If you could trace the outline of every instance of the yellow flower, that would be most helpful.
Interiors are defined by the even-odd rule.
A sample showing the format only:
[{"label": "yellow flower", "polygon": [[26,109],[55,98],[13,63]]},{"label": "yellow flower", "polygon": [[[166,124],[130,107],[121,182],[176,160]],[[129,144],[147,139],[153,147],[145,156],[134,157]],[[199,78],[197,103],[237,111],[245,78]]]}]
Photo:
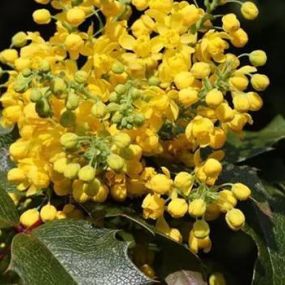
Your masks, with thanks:
[{"label": "yellow flower", "polygon": [[52,205],[48,204],[44,206],[43,206],[40,211],[40,217],[43,222],[46,222],[51,221],[56,219],[57,211],[57,209]]},{"label": "yellow flower", "polygon": [[251,194],[251,190],[245,185],[241,183],[236,183],[232,185],[232,189],[231,190],[237,199],[241,201],[247,200],[250,196]]},{"label": "yellow flower", "polygon": [[167,209],[167,210],[172,217],[175,218],[179,218],[183,217],[186,213],[188,209],[188,205],[186,201],[184,199],[180,198],[175,198],[168,204]]},{"label": "yellow flower", "polygon": [[232,230],[238,230],[244,226],[245,221],[245,217],[243,213],[238,209],[232,208],[234,209],[229,210],[226,214],[225,218],[228,225]]},{"label": "yellow flower", "polygon": [[70,9],[67,12],[66,16],[68,23],[72,25],[77,26],[84,22],[85,18],[85,14],[84,10],[78,7],[74,7]]},{"label": "yellow flower", "polygon": [[38,24],[49,24],[51,20],[51,15],[49,11],[50,10],[44,9],[37,9],[39,10],[34,11],[33,16],[33,20]]},{"label": "yellow flower", "polygon": [[266,53],[262,50],[256,50],[252,52],[251,52],[249,56],[249,59],[252,65],[257,67],[265,65],[267,61],[267,57]]},{"label": "yellow flower", "polygon": [[203,79],[209,76],[211,72],[211,69],[209,64],[204,62],[195,62],[192,67],[191,72],[195,78],[199,79]]},{"label": "yellow flower", "polygon": [[163,215],[165,202],[158,194],[148,194],[144,199],[142,205],[144,217],[147,219],[149,218],[154,220],[162,216]]},{"label": "yellow flower", "polygon": [[241,28],[235,31],[230,34],[231,38],[231,41],[234,46],[238,48],[244,47],[247,44],[248,40],[248,36],[246,32]]},{"label": "yellow flower", "polygon": [[258,91],[263,91],[268,87],[270,83],[269,79],[266,75],[260,74],[254,74],[251,79],[251,83],[253,88]]},{"label": "yellow flower", "polygon": [[198,95],[198,91],[191,87],[190,87],[183,89],[179,91],[178,98],[179,100],[183,105],[188,107],[196,103],[199,99]]},{"label": "yellow flower", "polygon": [[253,20],[258,16],[259,12],[258,8],[256,6],[253,2],[247,1],[243,3],[241,7],[241,12],[245,19],[252,20]]},{"label": "yellow flower", "polygon": [[175,176],[174,183],[175,187],[179,188],[178,189],[183,191],[183,193],[187,195],[190,192],[193,185],[194,180],[192,175],[190,173],[184,172],[180,172]]},{"label": "yellow flower", "polygon": [[190,215],[196,217],[200,217],[204,215],[206,211],[206,202],[202,199],[196,199],[192,201],[191,201],[189,205],[189,209],[188,210]]},{"label": "yellow flower", "polygon": [[207,93],[205,100],[208,106],[209,105],[211,107],[216,107],[218,106],[223,102],[224,98],[223,93],[217,89],[215,89],[217,88],[213,89]]},{"label": "yellow flower", "polygon": [[147,182],[146,187],[150,189],[156,193],[160,194],[164,194],[168,193],[171,189],[173,181],[165,175],[163,174],[156,174],[156,175],[152,177],[148,183]]},{"label": "yellow flower", "polygon": [[5,49],[7,50],[3,50],[0,54],[0,61],[6,64],[13,64],[16,60],[18,58],[18,54],[17,50],[13,49]]},{"label": "yellow flower", "polygon": [[219,194],[218,198],[217,203],[221,211],[222,212],[224,213],[232,209],[236,206],[237,202],[237,200],[232,192],[228,190],[223,190],[219,192]]},{"label": "yellow flower", "polygon": [[235,14],[231,13],[226,15],[222,18],[223,27],[224,31],[230,33],[235,31],[239,29],[240,27],[240,23]]},{"label": "yellow flower", "polygon": [[31,227],[37,223],[40,219],[40,215],[37,209],[35,208],[27,210],[20,216],[20,222],[23,226],[27,228]]},{"label": "yellow flower", "polygon": [[194,236],[199,239],[203,239],[210,235],[210,229],[209,225],[206,221],[202,220],[198,220],[193,224],[193,228],[192,231]]}]

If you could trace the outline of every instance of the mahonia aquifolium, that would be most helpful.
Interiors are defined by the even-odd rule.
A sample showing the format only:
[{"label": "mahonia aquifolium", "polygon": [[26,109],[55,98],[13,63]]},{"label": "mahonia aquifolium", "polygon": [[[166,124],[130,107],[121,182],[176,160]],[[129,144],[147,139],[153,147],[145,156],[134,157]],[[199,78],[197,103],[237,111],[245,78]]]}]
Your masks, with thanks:
[{"label": "mahonia aquifolium", "polygon": [[[10,48],[0,52],[0,76],[7,74],[9,79],[0,87],[6,89],[0,99],[3,106],[1,122],[3,127],[18,126],[20,138],[10,146],[10,156],[16,166],[8,172],[8,180],[16,184],[17,189],[29,197],[50,188],[57,197],[69,197],[69,203],[60,209],[49,203],[38,208],[29,209],[21,215],[20,223],[25,227],[31,227],[37,223],[67,218],[82,218],[84,213],[74,205],[89,201],[103,203],[109,198],[121,203],[128,198],[141,200],[144,219],[156,220],[156,229],[178,242],[187,242],[192,252],[210,251],[212,245],[210,237],[210,222],[222,215],[230,228],[235,231],[243,227],[245,220],[244,214],[237,208],[238,202],[248,200],[252,191],[242,183],[217,185],[217,180],[223,169],[224,147],[229,132],[241,134],[245,124],[253,124],[250,112],[257,111],[262,107],[262,98],[257,92],[265,91],[269,84],[268,76],[256,72],[257,68],[266,64],[267,58],[265,51],[257,50],[239,55],[228,52],[229,47],[242,48],[248,43],[248,37],[235,14],[215,15],[215,8],[232,2],[240,4],[241,15],[249,21],[258,17],[258,9],[253,2],[218,0],[206,1],[204,9],[197,6],[195,1],[153,0],[95,0],[91,1],[79,0],[34,0],[46,7],[33,11],[33,20],[40,25],[53,24],[57,31],[47,41],[37,32],[20,32],[13,36]],[[179,229],[170,227],[169,218],[180,219],[186,216],[192,219],[186,239]],[[179,172],[174,172],[163,166],[158,170],[148,164],[149,158],[168,160],[170,165],[177,164],[186,166]],[[210,277],[209,284],[224,284],[223,276],[218,273]],[[128,27],[128,20],[132,11],[138,10],[140,16]],[[154,274],[148,264],[142,264],[140,268],[150,275]],[[10,192],[11,199],[17,204],[22,196]],[[88,23],[94,21],[87,30],[82,28],[81,23]],[[49,3],[57,13],[52,15],[48,8]],[[202,153],[205,148],[211,150],[207,157]]]}]

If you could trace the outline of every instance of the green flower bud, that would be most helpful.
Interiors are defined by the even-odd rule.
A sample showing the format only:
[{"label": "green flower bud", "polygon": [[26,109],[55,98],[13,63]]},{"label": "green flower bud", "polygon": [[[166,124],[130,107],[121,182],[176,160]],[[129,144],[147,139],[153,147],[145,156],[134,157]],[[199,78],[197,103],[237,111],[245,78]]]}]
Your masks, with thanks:
[{"label": "green flower bud", "polygon": [[58,78],[55,78],[52,84],[52,90],[55,94],[56,95],[60,95],[66,91],[67,87],[67,85],[65,81],[61,78],[57,77]]},{"label": "green flower bud", "polygon": [[99,101],[98,102],[94,104],[91,110],[92,114],[96,117],[98,118],[102,118],[106,115],[107,109],[106,105],[103,102]]},{"label": "green flower bud", "polygon": [[69,165],[68,163],[64,171],[64,176],[69,179],[75,179],[77,176],[80,169],[80,164],[76,163],[70,163]]},{"label": "green flower bud", "polygon": [[40,64],[40,68],[39,66],[40,71],[44,72],[46,73],[50,71],[50,65],[48,61],[46,60],[42,60]]},{"label": "green flower bud", "polygon": [[137,114],[135,114],[134,117],[134,122],[135,126],[139,127],[143,125],[145,121],[145,118],[143,114],[139,113]]},{"label": "green flower bud", "polygon": [[121,171],[125,164],[124,158],[123,160],[119,155],[115,154],[110,154],[107,158],[107,163],[110,168],[115,171]]},{"label": "green flower bud", "polygon": [[14,90],[19,93],[23,93],[29,88],[29,84],[27,80],[25,78],[21,77],[19,77],[15,82],[13,88],[14,86]]},{"label": "green flower bud", "polygon": [[77,6],[81,4],[82,4],[83,0],[72,0],[71,2],[73,6]]},{"label": "green flower bud", "polygon": [[115,62],[112,66],[112,72],[116,74],[120,74],[124,72],[125,70],[125,66],[121,63],[119,62]]},{"label": "green flower bud", "polygon": [[141,91],[139,89],[135,88],[131,88],[130,93],[132,98],[134,99],[138,99],[141,95]]},{"label": "green flower bud", "polygon": [[160,81],[157,77],[153,76],[149,78],[148,81],[149,85],[154,86],[158,86],[160,83]]},{"label": "green flower bud", "polygon": [[87,187],[85,189],[85,193],[89,196],[95,196],[97,193],[101,185],[100,179],[99,181],[96,177],[95,179],[94,179],[90,182],[89,182]]},{"label": "green flower bud", "polygon": [[28,68],[27,68],[22,71],[22,75],[25,77],[28,77],[32,75],[32,71]]},{"label": "green flower bud", "polygon": [[30,100],[35,103],[42,99],[43,96],[40,90],[41,89],[34,88],[36,89],[32,89],[30,97]]},{"label": "green flower bud", "polygon": [[112,117],[112,123],[116,124],[120,123],[123,118],[122,114],[121,114],[118,112],[116,112]]},{"label": "green flower bud", "polygon": [[73,93],[70,93],[68,96],[68,98],[66,104],[66,108],[70,110],[72,110],[76,109],[79,105],[80,100],[79,96]]},{"label": "green flower bud", "polygon": [[115,92],[116,92],[120,95],[124,94],[127,90],[127,87],[125,85],[121,84],[117,85],[115,88]]},{"label": "green flower bud", "polygon": [[120,105],[115,103],[109,103],[107,106],[107,111],[110,112],[114,112],[119,110],[120,109]]},{"label": "green flower bud", "polygon": [[45,118],[50,117],[52,113],[51,110],[49,103],[45,98],[42,98],[42,99],[36,102],[35,108],[37,113],[40,117]]},{"label": "green flower bud", "polygon": [[112,92],[109,97],[109,101],[112,102],[117,102],[119,100],[119,96],[116,92]]},{"label": "green flower bud", "polygon": [[95,177],[96,172],[94,168],[90,165],[85,165],[87,166],[82,167],[79,172],[78,175],[79,179],[82,181],[87,182],[91,182]]},{"label": "green flower bud", "polygon": [[113,142],[117,147],[121,148],[125,148],[129,146],[131,142],[131,139],[129,135],[125,133],[119,133],[113,136]]},{"label": "green flower bud", "polygon": [[71,133],[69,132],[64,134],[63,134],[60,139],[60,143],[67,149],[71,149],[77,146],[78,142],[78,137],[75,133]]},{"label": "green flower bud", "polygon": [[60,123],[62,126],[67,128],[68,127],[73,127],[75,125],[76,121],[76,116],[72,111],[68,110],[64,112],[63,112],[60,119]]},{"label": "green flower bud", "polygon": [[83,84],[87,82],[88,77],[88,73],[86,71],[80,70],[81,71],[77,71],[75,74],[74,78],[77,83]]},{"label": "green flower bud", "polygon": [[19,32],[17,33],[12,37],[12,41],[11,41],[13,46],[16,47],[22,47],[26,45],[27,43],[27,34],[23,32]]}]

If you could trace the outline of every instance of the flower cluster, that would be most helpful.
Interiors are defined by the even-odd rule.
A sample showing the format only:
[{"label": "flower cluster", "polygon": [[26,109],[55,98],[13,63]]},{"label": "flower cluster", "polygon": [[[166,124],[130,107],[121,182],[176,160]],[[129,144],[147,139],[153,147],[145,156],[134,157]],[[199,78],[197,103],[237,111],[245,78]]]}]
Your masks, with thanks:
[{"label": "flower cluster", "polygon": [[[187,241],[191,251],[196,253],[201,249],[207,252],[211,247],[209,222],[224,214],[226,223],[232,230],[239,230],[245,223],[244,214],[236,207],[238,202],[248,199],[251,194],[250,188],[241,183],[217,185],[218,178],[222,171],[223,149],[229,132],[241,134],[245,125],[253,123],[249,112],[259,110],[262,106],[262,99],[258,93],[266,89],[269,84],[268,76],[257,73],[257,67],[265,65],[267,58],[265,52],[260,49],[238,56],[230,52],[233,48],[242,48],[248,43],[248,37],[235,14],[215,15],[215,9],[219,6],[238,1],[222,0],[206,0],[204,8],[198,7],[196,2],[167,0],[34,0],[38,3],[53,6],[54,15],[46,8],[36,10],[33,14],[34,21],[40,25],[54,23],[56,30],[47,41],[37,32],[19,32],[12,39],[11,47],[0,53],[1,68],[0,76],[8,74],[7,82],[2,85],[6,89],[0,100],[3,107],[1,122],[4,127],[17,126],[20,138],[10,146],[10,156],[17,166],[9,171],[8,180],[16,184],[19,193],[10,193],[16,204],[23,197],[33,197],[39,193],[50,193],[68,203],[62,206],[52,205],[52,199],[45,205],[25,211],[20,218],[24,227],[31,227],[40,220],[44,222],[69,217],[82,217],[83,213],[76,205],[90,201],[103,204],[107,199],[122,202],[129,198],[141,200],[144,219],[155,220],[156,229],[178,242]],[[242,2],[240,12],[247,20],[257,18],[258,10],[253,2]],[[172,219],[181,219],[187,216],[189,221],[188,237],[182,236],[180,227],[171,227]]]}]

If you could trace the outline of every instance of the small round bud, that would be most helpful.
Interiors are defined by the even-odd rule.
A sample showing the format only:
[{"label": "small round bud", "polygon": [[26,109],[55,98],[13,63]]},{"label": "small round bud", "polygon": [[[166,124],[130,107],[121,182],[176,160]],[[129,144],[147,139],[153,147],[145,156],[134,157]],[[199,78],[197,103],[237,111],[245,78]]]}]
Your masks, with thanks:
[{"label": "small round bud", "polygon": [[202,62],[195,62],[192,67],[191,72],[195,78],[199,79],[203,79],[208,77],[210,75],[211,71],[210,65],[208,63]]},{"label": "small round bud", "polygon": [[131,142],[131,139],[129,135],[125,133],[120,133],[116,134],[113,138],[113,142],[117,147],[121,148],[125,148],[129,146]]},{"label": "small round bud", "polygon": [[174,79],[174,82],[176,86],[179,90],[184,89],[190,87],[194,83],[194,79],[193,75],[189,72],[181,72],[177,74]]},{"label": "small round bud", "polygon": [[61,114],[60,120],[60,124],[64,127],[68,128],[69,127],[73,127],[75,125],[76,121],[76,117],[75,113],[69,110],[65,111]]},{"label": "small round bud", "polygon": [[254,74],[251,79],[251,83],[253,88],[258,91],[263,91],[269,86],[270,82],[269,78],[265,75],[261,74]]},{"label": "small round bud", "polygon": [[46,222],[51,221],[56,219],[57,211],[57,209],[52,205],[48,204],[44,206],[43,206],[40,212],[40,217],[43,222]]},{"label": "small round bud", "polygon": [[37,3],[40,4],[45,5],[49,4],[50,0],[33,0]]},{"label": "small round bud", "polygon": [[179,218],[183,217],[186,213],[188,209],[188,205],[186,201],[184,199],[180,198],[176,198],[172,200],[171,201],[167,206],[167,210],[172,217],[175,218]]},{"label": "small round bud", "polygon": [[112,72],[116,74],[121,74],[125,71],[125,67],[122,63],[118,62],[115,62],[112,66]]},{"label": "small round bud", "polygon": [[217,160],[212,158],[208,158],[203,167],[203,170],[207,176],[215,177],[219,175],[220,174],[222,170],[222,166],[220,162]]},{"label": "small round bud", "polygon": [[19,32],[15,34],[12,38],[12,45],[16,47],[22,47],[26,45],[27,43],[27,34],[24,32]]},{"label": "small round bud", "polygon": [[206,202],[202,199],[195,199],[191,202],[190,202],[188,210],[190,215],[196,217],[200,217],[204,215],[206,211]]},{"label": "small round bud", "polygon": [[79,170],[78,177],[81,181],[87,182],[91,182],[95,177],[96,172],[94,168],[90,165],[87,165],[83,167]]},{"label": "small round bud", "polygon": [[35,208],[25,211],[20,217],[20,222],[24,227],[28,228],[34,225],[40,220],[40,216],[39,211]]},{"label": "small round bud", "polygon": [[84,10],[78,7],[74,7],[67,11],[66,18],[68,23],[74,26],[78,26],[82,23],[84,22],[86,16]]},{"label": "small round bud", "polygon": [[99,101],[93,105],[91,111],[94,116],[98,118],[102,118],[106,115],[107,111],[107,107],[106,106],[103,102]]},{"label": "small round bud", "polygon": [[122,170],[125,165],[125,163],[124,159],[119,156],[120,155],[114,154],[110,154],[107,158],[107,163],[110,168],[115,171],[119,171]]},{"label": "small round bud", "polygon": [[199,239],[203,239],[210,235],[210,229],[209,225],[206,221],[202,220],[198,220],[193,224],[193,228],[192,230],[195,237]]},{"label": "small round bud", "polygon": [[80,164],[76,163],[69,163],[71,164],[67,164],[63,174],[64,174],[65,177],[69,179],[75,179],[77,176],[80,169]]},{"label": "small round bud", "polygon": [[74,133],[65,133],[65,134],[61,136],[60,141],[60,142],[65,148],[70,149],[71,149],[77,146],[78,142],[78,136]]},{"label": "small round bud", "polygon": [[148,84],[152,86],[158,86],[160,84],[160,80],[155,76],[153,76],[148,79]]},{"label": "small round bud", "polygon": [[153,176],[147,184],[146,186],[150,189],[159,194],[165,194],[169,192],[170,192],[172,185],[172,180],[164,174],[157,174]]},{"label": "small round bud", "polygon": [[231,190],[237,199],[241,201],[247,200],[250,196],[251,194],[251,190],[245,185],[241,183],[234,183]]},{"label": "small round bud", "polygon": [[224,31],[230,33],[235,31],[239,29],[240,27],[240,23],[235,14],[231,13],[226,15],[222,18],[223,27]]},{"label": "small round bud", "polygon": [[56,95],[60,95],[65,92],[67,88],[67,84],[66,83],[62,78],[58,77],[54,79],[52,83],[52,90]]},{"label": "small round bud", "polygon": [[34,88],[36,89],[32,89],[30,97],[30,100],[35,103],[42,99],[43,96],[40,90],[41,89]]},{"label": "small round bud", "polygon": [[258,67],[261,66],[265,65],[267,61],[267,57],[266,53],[262,50],[256,50],[252,52],[251,52],[249,56],[250,63],[254,66]]},{"label": "small round bud", "polygon": [[77,83],[83,84],[87,82],[88,77],[88,73],[86,71],[82,70],[78,71],[75,74],[74,78]]},{"label": "small round bud", "polygon": [[245,217],[243,213],[238,209],[232,208],[234,209],[229,210],[226,214],[225,218],[228,225],[232,230],[238,230],[243,227],[243,226],[245,222]]},{"label": "small round bud", "polygon": [[75,110],[79,105],[80,101],[80,97],[74,93],[70,93],[68,96],[66,104],[66,108],[70,110]]},{"label": "small round bud", "polygon": [[191,191],[191,188],[193,184],[193,176],[189,173],[185,172],[181,171],[183,172],[179,172],[175,177],[174,182],[175,187],[176,187],[180,190],[181,190],[186,194]]},{"label": "small round bud", "polygon": [[59,173],[63,174],[65,169],[67,165],[67,159],[65,158],[61,158],[57,160],[56,160],[53,165],[53,169]]},{"label": "small round bud", "polygon": [[116,92],[120,95],[124,94],[127,90],[127,86],[122,84],[118,84],[115,88],[115,92]]},{"label": "small round bud", "polygon": [[33,16],[32,14],[34,22],[36,22],[36,23],[41,25],[44,24],[49,24],[51,20],[51,15],[49,11],[50,10],[44,9],[39,9],[35,11],[34,10]]},{"label": "small round bud", "polygon": [[48,61],[49,60],[42,60],[40,63],[39,70],[45,73],[46,73],[50,71],[50,65]]},{"label": "small round bud", "polygon": [[207,93],[205,100],[208,106],[209,105],[211,107],[216,107],[220,105],[223,102],[224,98],[223,93],[217,89],[213,89]]},{"label": "small round bud", "polygon": [[247,1],[243,3],[241,7],[241,12],[244,18],[248,20],[253,20],[258,16],[259,12],[258,8],[257,7],[253,2]]},{"label": "small round bud", "polygon": [[143,114],[139,113],[138,113],[134,115],[134,119],[133,122],[136,127],[139,127],[143,125],[145,121],[145,116]]},{"label": "small round bud", "polygon": [[94,196],[98,193],[99,189],[101,186],[101,181],[96,178],[94,179],[90,182],[89,182],[87,187],[85,189],[85,193],[89,196],[93,197]]},{"label": "small round bud", "polygon": [[51,110],[49,103],[46,98],[42,98],[42,99],[36,102],[36,104],[35,108],[38,115],[42,118],[46,118],[50,117],[52,113]]},{"label": "small round bud", "polygon": [[199,99],[198,95],[199,95],[198,91],[191,87],[190,87],[183,89],[179,91],[178,96],[179,101],[185,106],[187,107],[192,105],[196,103]]},{"label": "small round bud", "polygon": [[28,68],[24,68],[26,69],[22,70],[22,74],[24,77],[28,77],[32,75],[32,70]]},{"label": "small round bud", "polygon": [[80,36],[80,35],[72,33],[73,34],[69,34],[66,38],[64,44],[67,50],[71,52],[78,52],[80,50],[84,43],[83,39]]}]

